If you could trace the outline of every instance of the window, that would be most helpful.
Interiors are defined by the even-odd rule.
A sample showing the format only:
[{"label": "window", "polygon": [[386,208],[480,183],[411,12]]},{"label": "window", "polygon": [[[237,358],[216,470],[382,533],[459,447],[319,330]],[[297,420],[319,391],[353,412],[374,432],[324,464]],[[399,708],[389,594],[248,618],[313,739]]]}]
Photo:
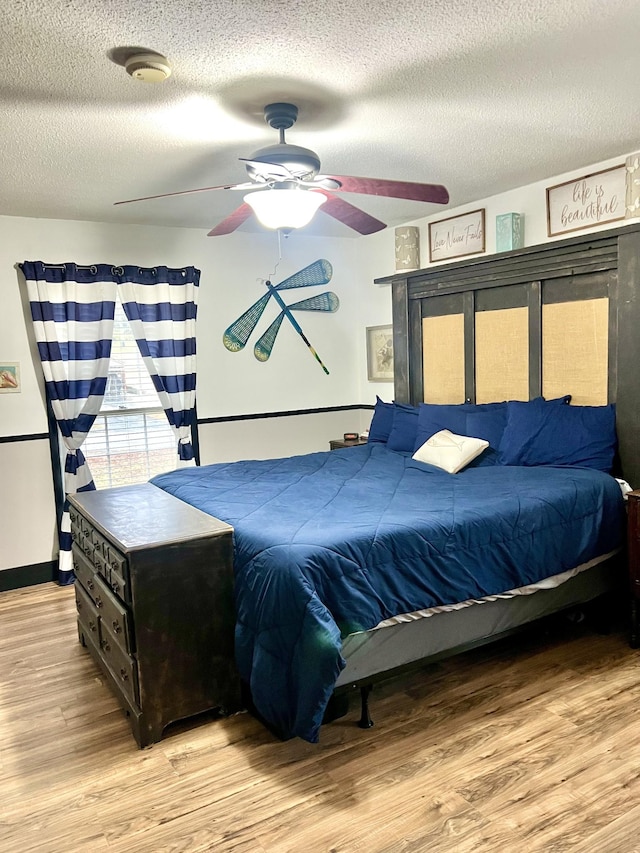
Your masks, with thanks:
[{"label": "window", "polygon": [[97,489],[143,482],[157,474],[177,467],[177,440],[164,412],[120,302],[116,300],[112,349],[105,395],[101,409],[82,447]]}]

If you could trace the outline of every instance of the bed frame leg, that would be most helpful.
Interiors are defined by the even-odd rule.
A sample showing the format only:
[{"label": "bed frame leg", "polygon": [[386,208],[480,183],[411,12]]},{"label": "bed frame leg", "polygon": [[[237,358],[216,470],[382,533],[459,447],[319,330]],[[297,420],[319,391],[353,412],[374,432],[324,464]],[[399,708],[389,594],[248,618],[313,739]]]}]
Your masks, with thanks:
[{"label": "bed frame leg", "polygon": [[361,717],[358,723],[358,726],[365,729],[370,728],[374,725],[369,713],[369,707],[368,700],[373,686],[369,684],[360,688],[361,698]]}]

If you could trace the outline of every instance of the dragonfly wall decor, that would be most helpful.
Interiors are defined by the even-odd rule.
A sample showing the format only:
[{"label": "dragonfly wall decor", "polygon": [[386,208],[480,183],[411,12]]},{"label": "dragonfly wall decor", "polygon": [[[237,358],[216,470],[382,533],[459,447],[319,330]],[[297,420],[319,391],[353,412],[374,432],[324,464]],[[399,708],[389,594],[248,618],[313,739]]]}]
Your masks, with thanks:
[{"label": "dragonfly wall decor", "polygon": [[267,305],[272,297],[281,309],[279,314],[260,337],[254,346],[254,355],[259,361],[266,362],[270,356],[283,320],[287,318],[326,374],[329,372],[293,315],[292,311],[307,311],[336,312],[339,306],[339,299],[335,293],[327,291],[294,303],[286,304],[280,295],[280,291],[327,284],[331,279],[333,270],[329,261],[321,258],[274,286],[269,280],[265,281],[268,291],[225,330],[223,337],[224,346],[230,351],[235,352],[242,350],[256,327]]}]

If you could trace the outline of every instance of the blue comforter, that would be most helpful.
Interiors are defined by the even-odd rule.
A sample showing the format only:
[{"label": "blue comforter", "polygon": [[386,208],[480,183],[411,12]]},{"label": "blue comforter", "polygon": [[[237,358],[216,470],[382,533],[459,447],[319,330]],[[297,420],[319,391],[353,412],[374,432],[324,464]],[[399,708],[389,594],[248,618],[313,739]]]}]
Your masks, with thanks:
[{"label": "blue comforter", "polygon": [[234,526],[234,563],[237,607],[236,656],[241,678],[249,684],[257,711],[281,737],[298,736],[316,743],[323,714],[344,661],[341,655],[341,636],[370,628],[393,615],[503,592],[558,573],[606,553],[621,544],[624,512],[620,489],[613,477],[594,470],[579,468],[470,467],[454,476],[376,444],[274,460],[237,462],[181,470],[155,477],[151,482],[188,503]]}]

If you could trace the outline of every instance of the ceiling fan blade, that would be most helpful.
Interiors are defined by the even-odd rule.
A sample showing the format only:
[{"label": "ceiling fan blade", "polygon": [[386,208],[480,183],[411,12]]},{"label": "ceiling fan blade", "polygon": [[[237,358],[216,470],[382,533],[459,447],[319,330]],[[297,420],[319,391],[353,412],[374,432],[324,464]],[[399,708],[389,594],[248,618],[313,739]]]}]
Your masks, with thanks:
[{"label": "ceiling fan blade", "polygon": [[445,187],[441,185],[349,176],[332,175],[320,176],[337,181],[342,185],[336,191],[357,193],[442,204],[447,204],[449,200],[449,194]]},{"label": "ceiling fan blade", "polygon": [[240,184],[205,187],[187,190],[161,194],[115,202],[114,206],[142,201],[197,193],[218,190],[248,190],[257,188],[253,182],[249,182]]},{"label": "ceiling fan blade", "polygon": [[248,204],[244,203],[234,211],[211,230],[207,236],[220,236],[229,234],[236,230],[241,225],[254,213],[252,209]]},{"label": "ceiling fan blade", "polygon": [[322,212],[338,220],[359,233],[364,235],[374,233],[386,228],[386,224],[375,218],[359,208],[354,206],[342,199],[331,195],[327,193],[322,194],[326,195],[327,201],[318,209]]}]

